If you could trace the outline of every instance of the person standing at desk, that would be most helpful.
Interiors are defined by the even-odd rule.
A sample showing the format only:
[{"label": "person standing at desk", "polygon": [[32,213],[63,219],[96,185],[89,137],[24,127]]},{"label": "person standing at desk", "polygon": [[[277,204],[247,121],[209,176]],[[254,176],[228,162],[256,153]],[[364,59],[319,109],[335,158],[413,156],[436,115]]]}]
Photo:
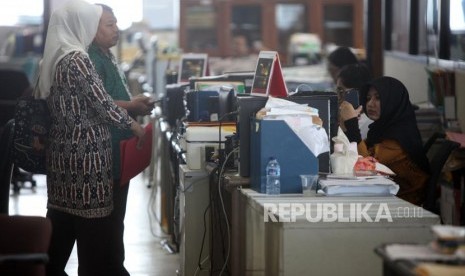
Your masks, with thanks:
[{"label": "person standing at desk", "polygon": [[[100,4],[96,4],[103,9],[96,36],[88,51],[90,58],[103,82],[106,91],[113,99],[117,105],[127,110],[132,117],[150,115],[154,107],[154,103],[151,98],[141,95],[131,98],[126,79],[116,63],[116,59],[110,50],[119,41],[119,30],[117,26],[117,20],[110,6]],[[110,130],[111,136],[113,168],[114,209],[111,216],[115,221],[115,230],[108,234],[116,235],[112,250],[118,257],[118,264],[124,273],[121,275],[129,275],[124,266],[125,253],[124,244],[124,221],[129,187],[129,183],[121,183],[120,178],[121,174],[120,145],[121,140],[130,138],[132,135],[130,131],[111,126]]]},{"label": "person standing at desk", "polygon": [[419,206],[424,202],[424,189],[429,177],[429,163],[423,149],[421,137],[419,132],[413,107],[410,101],[408,92],[404,85],[397,79],[385,76],[376,79],[360,89],[360,102],[368,117],[374,121],[369,127],[367,138],[362,140],[358,124],[358,117],[360,110],[355,110],[351,104],[345,101],[340,106],[340,115],[347,132],[347,136],[350,141],[358,143],[358,153],[363,156],[372,156],[392,170],[395,174],[394,179],[400,188],[397,196]]},{"label": "person standing at desk", "polygon": [[121,108],[117,106],[105,90],[102,82],[88,56],[87,49],[96,35],[103,8],[80,0],[69,0],[51,14],[39,77],[38,90],[34,93],[35,97],[45,98],[52,118],[47,147],[47,217],[51,220],[53,229],[50,246],[48,253],[47,275],[66,275],[64,270],[75,243],[77,247],[79,266],[78,271],[79,275],[123,275],[115,264],[115,253],[110,246],[115,243],[115,224],[111,216],[113,209],[113,187],[110,125],[125,129],[131,129],[133,134],[139,138],[138,145],[141,146],[145,139],[145,130]]}]

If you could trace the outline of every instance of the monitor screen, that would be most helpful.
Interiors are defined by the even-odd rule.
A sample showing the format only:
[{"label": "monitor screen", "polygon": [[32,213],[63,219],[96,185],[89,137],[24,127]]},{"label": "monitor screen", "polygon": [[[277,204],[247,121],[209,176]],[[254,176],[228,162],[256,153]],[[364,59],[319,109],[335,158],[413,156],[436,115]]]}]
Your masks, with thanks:
[{"label": "monitor screen", "polygon": [[207,63],[208,55],[206,54],[199,54],[192,53],[188,54],[182,54],[179,67],[178,78],[178,83],[188,83],[190,77],[198,77],[205,76],[206,72]]}]

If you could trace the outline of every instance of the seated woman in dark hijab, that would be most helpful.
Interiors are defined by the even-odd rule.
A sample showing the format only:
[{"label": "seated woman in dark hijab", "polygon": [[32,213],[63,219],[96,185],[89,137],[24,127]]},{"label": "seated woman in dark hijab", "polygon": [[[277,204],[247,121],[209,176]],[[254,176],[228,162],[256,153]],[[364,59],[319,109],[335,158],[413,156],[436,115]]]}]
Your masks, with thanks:
[{"label": "seated woman in dark hijab", "polygon": [[400,187],[397,196],[416,205],[421,205],[424,199],[424,189],[429,177],[429,164],[426,156],[423,151],[422,141],[417,125],[413,107],[409,99],[408,91],[400,81],[391,77],[380,77],[361,88],[360,95],[360,102],[366,115],[374,121],[369,127],[367,138],[362,141],[358,124],[357,112],[350,103],[345,102],[341,104],[340,114],[345,126],[347,136],[351,142],[357,142],[359,154],[363,156],[372,156],[396,173],[394,180]]}]

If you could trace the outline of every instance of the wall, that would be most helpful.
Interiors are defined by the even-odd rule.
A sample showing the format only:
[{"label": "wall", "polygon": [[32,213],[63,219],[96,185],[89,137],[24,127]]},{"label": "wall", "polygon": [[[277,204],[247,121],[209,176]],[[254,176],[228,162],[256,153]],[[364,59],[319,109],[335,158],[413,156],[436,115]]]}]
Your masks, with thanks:
[{"label": "wall", "polygon": [[392,54],[386,53],[384,57],[384,75],[393,77],[398,79],[405,85],[409,92],[411,102],[416,104],[423,103],[428,101],[428,77],[425,69],[426,65],[426,58],[421,58],[415,59],[410,56],[403,54]]},{"label": "wall", "polygon": [[393,53],[385,53],[384,58],[384,73],[385,75],[394,77],[402,81],[409,91],[411,102],[416,104],[428,102],[428,77],[425,68],[428,66],[432,67],[437,66],[451,70],[455,70],[455,84],[456,106],[457,117],[463,133],[465,130],[465,109],[463,108],[465,105],[465,70],[465,66],[462,62],[440,60],[438,61],[434,60],[428,65],[425,57],[413,57],[405,54]]}]

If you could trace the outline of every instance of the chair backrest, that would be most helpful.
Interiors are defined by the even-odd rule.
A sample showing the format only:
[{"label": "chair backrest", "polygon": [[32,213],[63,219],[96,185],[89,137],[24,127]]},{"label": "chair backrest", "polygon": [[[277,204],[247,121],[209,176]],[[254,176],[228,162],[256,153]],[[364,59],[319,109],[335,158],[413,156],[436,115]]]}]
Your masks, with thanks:
[{"label": "chair backrest", "polygon": [[9,201],[11,181],[12,178],[13,164],[11,157],[13,143],[14,127],[14,119],[10,119],[4,127],[0,137],[0,214],[8,214],[9,206]]},{"label": "chair backrest", "polygon": [[48,218],[36,216],[9,216],[0,214],[0,227],[1,231],[0,240],[0,275],[22,275],[45,276],[45,265],[48,261],[48,249],[50,244],[52,229],[52,224]]},{"label": "chair backrest", "polygon": [[[459,143],[450,140],[444,139],[435,139],[435,142],[429,146],[427,155],[430,161],[431,175],[426,188],[426,195],[423,207],[428,210],[437,214],[439,214],[438,193],[438,181],[440,178],[443,168],[451,153],[456,149],[460,147]],[[430,153],[433,144],[438,145],[433,153]]]},{"label": "chair backrest", "polygon": [[425,154],[428,154],[429,151],[436,141],[436,140],[440,139],[444,139],[446,136],[446,134],[442,132],[434,132],[428,139],[425,143],[423,147]]}]

